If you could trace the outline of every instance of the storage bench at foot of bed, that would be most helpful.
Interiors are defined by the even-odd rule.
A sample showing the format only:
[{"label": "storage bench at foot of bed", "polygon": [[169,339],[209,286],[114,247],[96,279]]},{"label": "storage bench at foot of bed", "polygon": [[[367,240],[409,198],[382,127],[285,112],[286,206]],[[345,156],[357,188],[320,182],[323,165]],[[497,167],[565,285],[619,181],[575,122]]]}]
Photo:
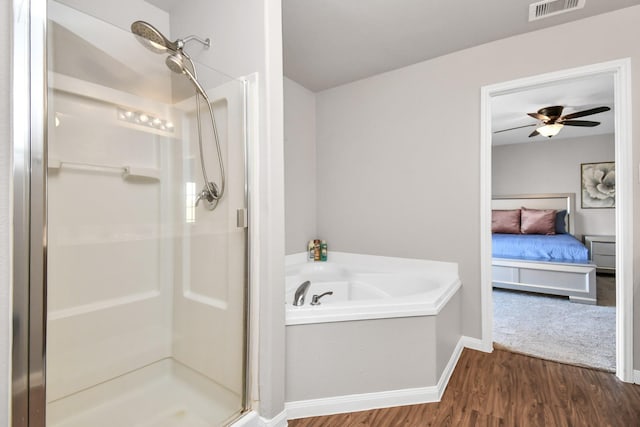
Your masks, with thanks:
[{"label": "storage bench at foot of bed", "polygon": [[547,294],[566,296],[573,302],[589,304],[596,304],[597,299],[596,286],[596,266],[592,264],[580,264],[558,263],[494,258],[492,262],[492,279],[494,287]]}]

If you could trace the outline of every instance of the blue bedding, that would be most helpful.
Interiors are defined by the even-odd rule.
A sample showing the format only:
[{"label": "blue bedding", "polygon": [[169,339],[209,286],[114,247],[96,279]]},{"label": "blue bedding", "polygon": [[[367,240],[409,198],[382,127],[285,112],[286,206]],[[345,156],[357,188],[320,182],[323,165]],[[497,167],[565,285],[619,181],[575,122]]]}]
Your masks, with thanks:
[{"label": "blue bedding", "polygon": [[524,235],[510,234],[492,234],[492,256],[495,258],[501,258],[535,260],[558,262],[589,263],[588,249],[583,244],[570,234],[543,235],[531,234]]}]

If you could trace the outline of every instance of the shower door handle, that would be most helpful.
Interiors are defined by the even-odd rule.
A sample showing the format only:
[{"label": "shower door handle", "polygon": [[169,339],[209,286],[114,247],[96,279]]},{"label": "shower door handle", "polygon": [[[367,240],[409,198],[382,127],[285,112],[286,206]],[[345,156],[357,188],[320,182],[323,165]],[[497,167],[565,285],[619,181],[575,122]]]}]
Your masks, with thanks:
[{"label": "shower door handle", "polygon": [[247,209],[243,208],[239,208],[241,209],[237,209],[237,227],[240,228],[247,228],[248,226],[248,220]]}]

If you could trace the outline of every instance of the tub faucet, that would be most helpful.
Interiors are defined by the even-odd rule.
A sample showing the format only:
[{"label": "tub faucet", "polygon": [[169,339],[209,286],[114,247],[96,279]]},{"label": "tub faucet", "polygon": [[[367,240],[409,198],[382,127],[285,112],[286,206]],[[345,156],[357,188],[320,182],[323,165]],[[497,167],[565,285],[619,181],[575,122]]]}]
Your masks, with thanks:
[{"label": "tub faucet", "polygon": [[294,298],[293,305],[296,306],[302,306],[304,303],[305,297],[308,290],[311,284],[311,282],[310,281],[306,281],[301,284],[298,287],[295,293]]},{"label": "tub faucet", "polygon": [[327,295],[333,295],[333,293],[332,291],[328,291],[319,295],[313,295],[312,300],[310,304],[313,305],[319,305],[321,304],[320,299],[321,298]]}]

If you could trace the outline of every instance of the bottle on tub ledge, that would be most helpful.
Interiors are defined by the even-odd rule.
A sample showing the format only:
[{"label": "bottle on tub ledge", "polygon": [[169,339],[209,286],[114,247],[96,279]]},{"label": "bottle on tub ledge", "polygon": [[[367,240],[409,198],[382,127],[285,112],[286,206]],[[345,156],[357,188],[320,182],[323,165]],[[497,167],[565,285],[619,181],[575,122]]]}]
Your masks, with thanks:
[{"label": "bottle on tub ledge", "polygon": [[314,240],[310,240],[308,243],[307,250],[307,257],[308,261],[314,261],[314,257],[315,247]]},{"label": "bottle on tub ledge", "polygon": [[328,249],[327,242],[323,240],[321,240],[320,247],[320,260],[323,261],[327,262],[328,253]]},{"label": "bottle on tub ledge", "polygon": [[327,261],[327,243],[323,240],[316,239],[309,241],[307,248],[308,258],[309,261]]}]

